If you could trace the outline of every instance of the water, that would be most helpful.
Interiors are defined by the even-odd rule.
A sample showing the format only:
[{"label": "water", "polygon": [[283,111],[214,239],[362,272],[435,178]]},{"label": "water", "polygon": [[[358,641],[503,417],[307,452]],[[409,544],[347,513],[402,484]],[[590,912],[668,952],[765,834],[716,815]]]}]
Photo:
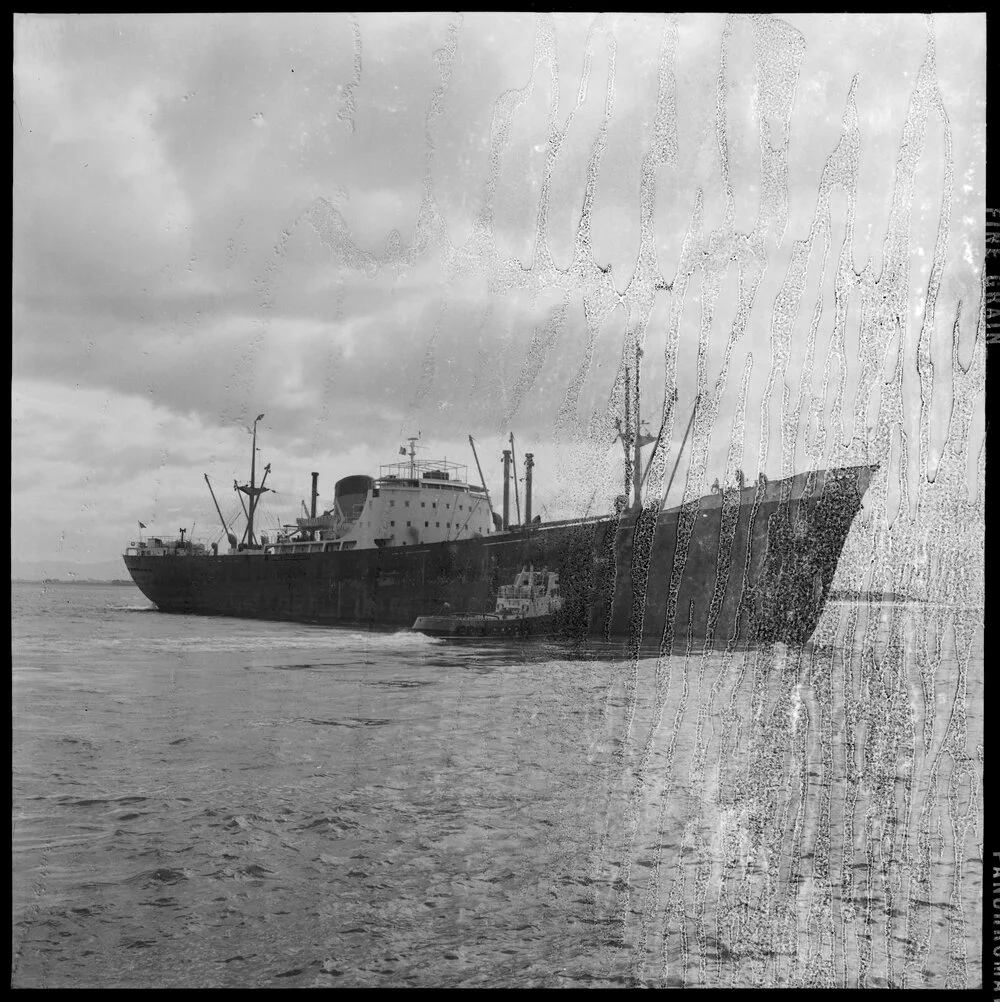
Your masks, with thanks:
[{"label": "water", "polygon": [[982,611],[939,606],[831,604],[809,649],[622,659],[615,648],[576,649],[549,644],[456,646],[416,635],[158,614],[132,586],[13,585],[13,974],[14,987],[681,986],[977,987],[981,982],[982,808]]}]

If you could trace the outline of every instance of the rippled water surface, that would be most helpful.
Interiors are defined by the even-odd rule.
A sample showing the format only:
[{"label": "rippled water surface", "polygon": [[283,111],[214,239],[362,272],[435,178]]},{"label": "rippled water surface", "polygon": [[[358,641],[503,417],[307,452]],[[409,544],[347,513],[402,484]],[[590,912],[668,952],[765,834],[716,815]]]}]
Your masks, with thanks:
[{"label": "rippled water surface", "polygon": [[941,606],[831,604],[809,649],[626,659],[613,647],[451,645],[416,635],[158,614],[131,586],[14,585],[13,590],[13,986],[760,986],[975,987],[981,983],[982,805],[982,613]]}]

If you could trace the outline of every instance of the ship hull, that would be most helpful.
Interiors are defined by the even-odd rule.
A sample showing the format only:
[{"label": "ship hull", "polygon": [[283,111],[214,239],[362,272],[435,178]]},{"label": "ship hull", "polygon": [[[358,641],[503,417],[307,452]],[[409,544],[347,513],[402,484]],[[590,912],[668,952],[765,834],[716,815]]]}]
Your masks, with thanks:
[{"label": "ship hull", "polygon": [[481,615],[494,609],[499,586],[529,565],[559,571],[563,603],[554,627],[560,635],[656,640],[665,648],[695,644],[734,647],[777,641],[800,644],[809,638],[821,613],[846,536],[875,468],[867,466],[799,475],[780,481],[709,495],[675,509],[526,527],[495,535],[451,542],[328,553],[247,553],[219,556],[125,556],[125,563],[137,586],[161,611],[320,623],[410,627],[418,617],[442,613]]}]

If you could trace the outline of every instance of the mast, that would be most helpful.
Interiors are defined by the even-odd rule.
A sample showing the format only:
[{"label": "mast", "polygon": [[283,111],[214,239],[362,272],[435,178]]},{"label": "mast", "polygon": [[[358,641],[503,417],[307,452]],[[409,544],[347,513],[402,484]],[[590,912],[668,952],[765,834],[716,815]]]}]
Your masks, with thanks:
[{"label": "mast", "polygon": [[502,527],[505,532],[509,527],[509,516],[510,512],[509,507],[509,487],[511,456],[511,450],[503,450],[504,481],[503,482],[503,500]]},{"label": "mast", "polygon": [[532,514],[532,473],[534,462],[533,453],[525,453],[525,491],[526,495],[525,512],[525,524],[530,526]]},{"label": "mast", "polygon": [[253,531],[253,518],[256,506],[255,485],[256,434],[257,424],[263,416],[263,413],[255,419],[253,427],[253,435],[251,459],[251,476],[250,485],[251,491],[249,501],[249,516],[247,532],[248,536],[248,544],[253,546],[255,542]]},{"label": "mast", "polygon": [[633,505],[637,512],[641,507],[641,483],[640,479],[641,461],[641,439],[640,414],[640,362],[642,355],[642,348],[636,349],[635,398],[635,434],[633,440],[633,464],[632,471]]},{"label": "mast", "polygon": [[620,421],[618,422],[619,432],[622,440],[625,457],[625,479],[624,483],[626,503],[632,485],[634,456],[629,441],[629,436],[631,432],[631,384],[629,371],[626,367],[624,376],[625,386],[624,400],[625,420],[623,429]]},{"label": "mast", "polygon": [[409,476],[411,480],[415,478],[415,442],[419,439],[419,435],[410,437],[406,440],[410,443],[409,456],[410,464]]},{"label": "mast", "polygon": [[518,524],[520,524],[521,518],[520,513],[519,494],[517,482],[516,463],[516,451],[514,445],[514,437],[512,431],[510,434],[511,455],[513,474],[514,490]]},{"label": "mast", "polygon": [[[247,517],[247,525],[244,538],[248,546],[254,547],[257,543],[253,532],[253,520],[259,495],[265,492],[263,481],[260,487],[256,486],[255,477],[256,439],[257,423],[264,418],[264,414],[260,414],[254,419],[253,430],[250,485],[235,486],[239,492],[247,494],[249,499],[249,508],[244,507]],[[265,480],[270,468],[269,464],[265,471]]]},{"label": "mast", "polygon": [[259,496],[266,492],[264,485],[271,470],[270,464],[267,464],[265,468],[264,473],[260,486],[256,489],[257,495],[253,502],[253,512],[256,513],[256,508],[259,501]]}]

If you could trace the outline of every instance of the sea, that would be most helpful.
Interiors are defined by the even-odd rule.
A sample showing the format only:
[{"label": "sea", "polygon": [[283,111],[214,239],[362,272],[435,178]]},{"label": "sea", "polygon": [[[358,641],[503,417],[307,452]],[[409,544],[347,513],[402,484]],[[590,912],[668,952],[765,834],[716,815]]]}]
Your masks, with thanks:
[{"label": "sea", "polygon": [[12,987],[721,987],[974,988],[982,986],[983,810],[983,611],[940,603],[830,601],[810,645],[744,652],[627,650],[614,643],[451,643],[412,633],[161,614],[132,585],[16,584],[12,586]]}]

